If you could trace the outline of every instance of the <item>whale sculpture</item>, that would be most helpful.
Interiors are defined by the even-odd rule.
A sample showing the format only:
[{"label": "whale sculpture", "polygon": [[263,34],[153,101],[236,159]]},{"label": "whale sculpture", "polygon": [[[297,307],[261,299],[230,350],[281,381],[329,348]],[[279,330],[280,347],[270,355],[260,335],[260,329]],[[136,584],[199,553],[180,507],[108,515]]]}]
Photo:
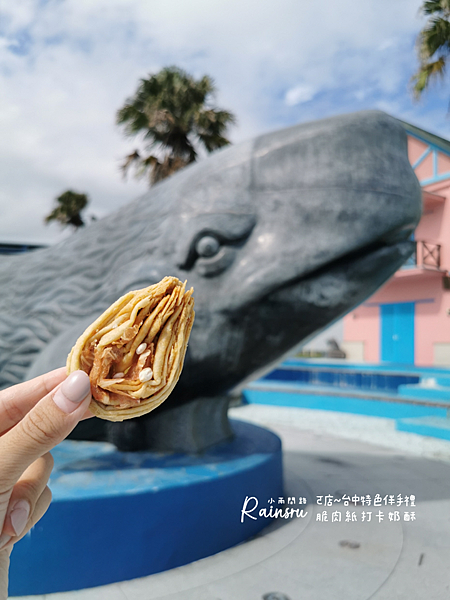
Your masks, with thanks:
[{"label": "whale sculpture", "polygon": [[421,215],[421,189],[407,158],[406,134],[399,121],[379,111],[368,111],[316,121],[277,131],[222,150],[154,186],[148,193],[58,244],[26,255],[1,258],[0,267],[0,388],[65,364],[66,357],[78,336],[106,307],[127,291],[153,284],[169,274],[195,287],[196,317],[181,378],[170,398],[151,415],[122,424],[108,424],[94,420],[84,422],[79,438],[111,439],[121,448],[199,449],[228,435],[224,393],[279,360],[290,350],[365,300],[398,269],[414,249],[409,239]]}]

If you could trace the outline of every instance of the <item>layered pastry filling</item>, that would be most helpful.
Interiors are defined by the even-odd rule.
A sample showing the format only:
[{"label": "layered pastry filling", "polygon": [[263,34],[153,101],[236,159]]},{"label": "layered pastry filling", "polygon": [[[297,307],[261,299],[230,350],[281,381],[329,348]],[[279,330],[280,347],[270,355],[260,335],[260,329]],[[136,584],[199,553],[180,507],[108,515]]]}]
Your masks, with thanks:
[{"label": "layered pastry filling", "polygon": [[139,415],[152,410],[164,400],[173,388],[181,372],[188,339],[194,318],[192,290],[186,291],[185,286],[176,278],[166,277],[158,284],[126,294],[115,303],[89,327],[79,339],[68,357],[68,373],[80,368],[89,374],[93,399],[102,414],[93,413],[108,419],[105,413],[118,410],[138,408],[144,404],[148,405],[144,411],[138,410]]}]

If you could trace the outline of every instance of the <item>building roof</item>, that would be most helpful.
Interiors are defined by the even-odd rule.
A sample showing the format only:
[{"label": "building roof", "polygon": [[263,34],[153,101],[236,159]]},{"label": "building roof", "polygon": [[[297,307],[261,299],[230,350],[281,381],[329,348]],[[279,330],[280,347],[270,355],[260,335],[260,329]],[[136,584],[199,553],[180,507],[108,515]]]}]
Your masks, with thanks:
[{"label": "building roof", "polygon": [[431,133],[418,127],[409,123],[399,120],[404,127],[407,132],[419,138],[428,143],[438,147],[440,149],[446,153],[450,155],[450,141],[441,137]]}]

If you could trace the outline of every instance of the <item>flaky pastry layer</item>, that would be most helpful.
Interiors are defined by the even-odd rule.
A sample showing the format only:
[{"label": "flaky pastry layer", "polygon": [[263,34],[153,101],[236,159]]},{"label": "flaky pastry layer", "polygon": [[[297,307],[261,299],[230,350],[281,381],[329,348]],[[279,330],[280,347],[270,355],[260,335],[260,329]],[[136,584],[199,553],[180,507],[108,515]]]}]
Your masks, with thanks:
[{"label": "flaky pastry layer", "polygon": [[174,277],[165,277],[161,282],[143,289],[129,292],[114,303],[80,336],[67,359],[67,374],[79,369],[88,373],[91,381],[92,399],[90,410],[95,416],[112,421],[121,421],[146,414],[161,404],[170,395],[178,380],[182,369],[188,341],[194,318],[192,290],[186,291],[183,283]]}]

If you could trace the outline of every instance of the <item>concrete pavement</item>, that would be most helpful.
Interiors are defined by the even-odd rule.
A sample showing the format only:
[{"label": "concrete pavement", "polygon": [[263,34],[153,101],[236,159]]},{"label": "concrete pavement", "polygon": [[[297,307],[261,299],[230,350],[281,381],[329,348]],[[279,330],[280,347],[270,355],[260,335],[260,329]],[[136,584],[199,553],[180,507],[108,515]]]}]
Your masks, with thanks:
[{"label": "concrete pavement", "polygon": [[[443,600],[450,597],[450,443],[395,431],[390,420],[321,411],[251,405],[231,409],[231,416],[268,426],[282,438],[284,450],[285,497],[308,497],[307,517],[275,521],[254,538],[238,546],[188,565],[149,577],[81,591],[26,597],[42,600],[259,600],[270,591],[284,594],[291,600]],[[415,495],[415,507],[342,505],[342,496]],[[327,496],[339,499],[332,508],[316,505],[317,496]],[[331,512],[342,512],[342,522],[331,522]],[[404,512],[415,512],[416,521],[403,521]],[[317,513],[328,512],[328,522],[316,521]],[[402,520],[389,522],[388,513],[398,512]],[[354,517],[356,521],[344,522],[347,511]],[[380,523],[375,515],[379,509],[385,514]],[[366,516],[369,510],[373,513],[369,523]],[[362,521],[363,510],[367,519]]]}]

